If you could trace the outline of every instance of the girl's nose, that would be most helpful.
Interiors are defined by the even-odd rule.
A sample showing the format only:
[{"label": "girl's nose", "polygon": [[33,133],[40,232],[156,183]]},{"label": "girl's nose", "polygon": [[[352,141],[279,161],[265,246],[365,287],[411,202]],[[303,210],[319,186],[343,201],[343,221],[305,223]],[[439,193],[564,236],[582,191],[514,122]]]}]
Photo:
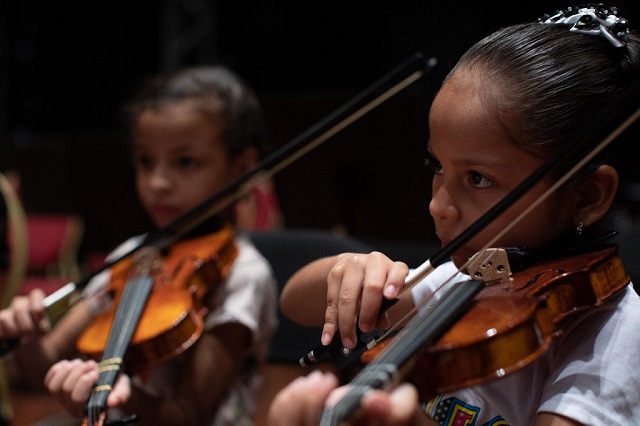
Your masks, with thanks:
[{"label": "girl's nose", "polygon": [[429,211],[434,220],[438,220],[455,221],[460,220],[460,214],[449,191],[443,185],[437,188],[433,188],[432,198],[429,204]]},{"label": "girl's nose", "polygon": [[171,188],[171,180],[169,175],[165,169],[161,167],[155,167],[149,176],[149,184],[152,189],[157,190],[165,190]]}]

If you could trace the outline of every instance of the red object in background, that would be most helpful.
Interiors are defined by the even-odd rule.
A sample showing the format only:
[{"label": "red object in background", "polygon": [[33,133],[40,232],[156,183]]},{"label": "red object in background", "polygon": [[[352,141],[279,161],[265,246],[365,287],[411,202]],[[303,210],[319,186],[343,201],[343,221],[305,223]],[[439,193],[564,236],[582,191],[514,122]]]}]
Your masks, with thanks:
[{"label": "red object in background", "polygon": [[84,225],[82,219],[75,215],[63,214],[27,214],[28,255],[27,273],[20,289],[20,294],[27,294],[35,288],[42,288],[46,294],[50,294],[70,281],[78,278],[80,274],[77,257],[79,248],[84,232]]}]

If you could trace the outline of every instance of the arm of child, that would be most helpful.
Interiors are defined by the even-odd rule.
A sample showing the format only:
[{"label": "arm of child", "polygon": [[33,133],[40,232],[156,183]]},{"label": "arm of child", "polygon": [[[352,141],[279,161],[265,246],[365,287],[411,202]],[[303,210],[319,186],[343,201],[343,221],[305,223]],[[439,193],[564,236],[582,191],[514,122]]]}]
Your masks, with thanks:
[{"label": "arm of child", "polygon": [[69,311],[55,326],[51,327],[46,315],[43,303],[45,294],[39,289],[35,289],[27,296],[16,296],[9,307],[0,312],[0,338],[20,338],[24,341],[12,352],[5,359],[10,380],[15,383],[34,389],[40,389],[43,385],[43,379],[49,367],[58,360],[75,355],[75,343],[81,332],[90,322],[93,317],[84,300],[77,303]]},{"label": "arm of child", "polygon": [[281,311],[285,316],[299,324],[306,326],[323,326],[327,306],[325,302],[327,295],[327,278],[331,270],[338,261],[339,256],[332,256],[320,259],[310,263],[297,271],[288,281],[285,285],[282,291],[279,302]]},{"label": "arm of child", "polygon": [[280,301],[282,312],[293,320],[305,325],[323,325],[322,344],[329,344],[338,329],[341,335],[343,344],[348,348],[354,348],[356,340],[356,317],[361,331],[368,332],[377,327],[383,328],[400,319],[414,306],[411,296],[407,294],[387,312],[387,316],[380,316],[380,304],[383,298],[392,299],[398,296],[409,271],[407,264],[393,261],[380,252],[373,252],[369,254],[346,253],[317,260],[304,267],[291,277],[283,290]]}]

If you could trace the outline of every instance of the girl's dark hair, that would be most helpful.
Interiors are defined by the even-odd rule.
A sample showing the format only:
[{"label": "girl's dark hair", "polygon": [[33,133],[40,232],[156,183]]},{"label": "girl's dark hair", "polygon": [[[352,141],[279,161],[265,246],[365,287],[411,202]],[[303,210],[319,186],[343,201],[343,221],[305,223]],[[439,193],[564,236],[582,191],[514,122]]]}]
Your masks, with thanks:
[{"label": "girl's dark hair", "polygon": [[[612,117],[602,117],[602,112],[608,106],[634,97],[637,104],[640,75],[640,46],[637,34],[631,33],[625,46],[617,48],[603,37],[570,32],[565,26],[534,23],[506,27],[480,41],[464,54],[447,78],[452,78],[456,70],[472,70],[481,74],[490,87],[482,92],[485,102],[498,113],[502,125],[512,140],[533,155],[546,157],[562,144],[575,142],[577,135],[588,138],[584,146],[593,147],[604,138],[602,122]],[[607,159],[608,163],[619,169],[623,168],[624,164],[614,164]],[[590,126],[593,130],[586,135],[584,129]],[[566,165],[557,172],[561,173],[570,166]]]},{"label": "girl's dark hair", "polygon": [[223,123],[222,138],[230,157],[234,157],[249,147],[255,147],[262,157],[267,152],[262,111],[256,95],[235,73],[222,66],[199,66],[181,70],[170,74],[154,77],[144,83],[138,92],[126,106],[124,110],[127,123],[131,128],[140,114],[146,110],[159,108],[164,105],[185,101],[194,101],[202,112]]}]

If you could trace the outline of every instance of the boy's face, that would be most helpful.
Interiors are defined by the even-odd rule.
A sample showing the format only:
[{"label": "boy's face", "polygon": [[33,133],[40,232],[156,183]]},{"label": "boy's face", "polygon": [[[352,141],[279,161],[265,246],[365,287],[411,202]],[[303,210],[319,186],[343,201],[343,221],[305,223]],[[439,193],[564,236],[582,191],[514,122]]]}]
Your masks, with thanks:
[{"label": "boy's face", "polygon": [[[435,173],[432,186],[432,198],[429,209],[435,223],[436,234],[444,247],[505,196],[545,161],[533,156],[513,144],[489,107],[481,98],[482,91],[492,90],[492,86],[467,72],[458,71],[457,75],[443,86],[433,103],[430,115],[430,133],[429,150],[434,159]],[[501,238],[493,243],[491,247],[513,247],[542,248],[552,240],[573,227],[573,207],[576,201],[572,194],[560,194],[556,192],[529,213]],[[523,211],[538,199],[553,182],[549,178],[545,178],[479,234],[464,245],[452,258],[458,267],[487,244]]]},{"label": "boy's face", "polygon": [[190,210],[215,193],[239,174],[235,162],[229,160],[226,150],[220,138],[220,124],[202,115],[189,101],[165,106],[157,110],[144,111],[136,122],[134,130],[134,156],[136,167],[136,179],[138,195],[144,208],[156,226],[163,227],[182,214]]}]

